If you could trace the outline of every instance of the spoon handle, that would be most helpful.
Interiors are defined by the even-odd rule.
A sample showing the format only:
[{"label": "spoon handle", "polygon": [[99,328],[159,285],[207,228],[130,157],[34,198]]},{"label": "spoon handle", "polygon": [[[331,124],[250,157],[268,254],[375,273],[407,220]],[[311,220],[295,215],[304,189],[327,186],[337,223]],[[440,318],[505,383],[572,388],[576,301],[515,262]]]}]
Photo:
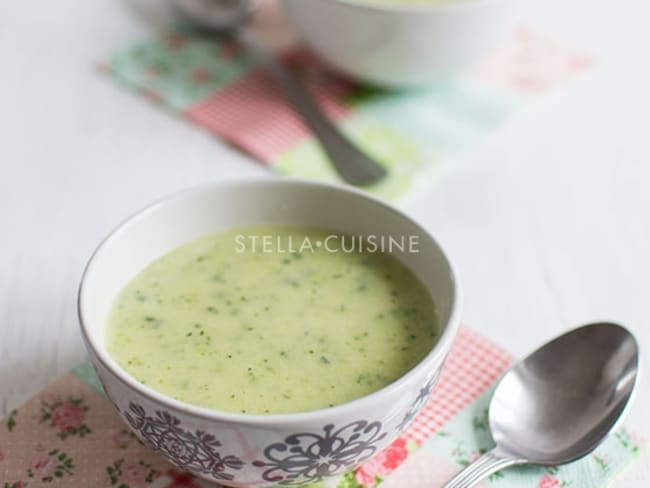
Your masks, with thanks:
[{"label": "spoon handle", "polygon": [[445,484],[443,488],[470,488],[488,476],[504,468],[518,464],[525,464],[525,461],[506,456],[499,452],[498,447],[487,452],[480,457],[461,471],[453,478]]},{"label": "spoon handle", "polygon": [[386,170],[375,161],[365,154],[345,137],[323,112],[313,98],[295,79],[281,63],[273,52],[263,45],[251,30],[244,28],[239,28],[236,33],[237,39],[273,76],[284,91],[287,98],[316,136],[336,169],[343,179],[354,185],[365,185],[378,182],[387,174]]}]

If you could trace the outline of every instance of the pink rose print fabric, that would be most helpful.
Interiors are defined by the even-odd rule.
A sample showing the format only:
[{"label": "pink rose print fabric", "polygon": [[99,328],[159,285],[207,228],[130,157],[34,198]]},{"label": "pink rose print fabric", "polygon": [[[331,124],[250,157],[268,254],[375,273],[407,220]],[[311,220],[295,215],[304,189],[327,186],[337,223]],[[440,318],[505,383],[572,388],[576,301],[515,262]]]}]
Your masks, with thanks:
[{"label": "pink rose print fabric", "polygon": [[407,448],[407,441],[404,437],[397,440],[373,459],[372,464],[373,468],[364,466],[357,470],[356,475],[356,479],[362,484],[366,486],[372,486],[378,477],[383,478],[389,474],[399,466],[408,456],[409,452]]},{"label": "pink rose print fabric", "polygon": [[539,482],[538,487],[539,488],[555,488],[560,486],[560,482],[556,477],[547,474],[542,477]]}]

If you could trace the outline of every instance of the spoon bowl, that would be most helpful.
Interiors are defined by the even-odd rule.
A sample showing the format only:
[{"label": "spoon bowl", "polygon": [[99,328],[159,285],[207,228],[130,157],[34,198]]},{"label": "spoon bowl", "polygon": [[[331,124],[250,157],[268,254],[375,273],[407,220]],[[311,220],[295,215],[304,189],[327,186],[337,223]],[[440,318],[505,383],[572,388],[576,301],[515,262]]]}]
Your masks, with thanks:
[{"label": "spoon bowl", "polygon": [[592,451],[614,426],[623,412],[634,387],[638,363],[638,348],[633,336],[622,327],[609,323],[598,323],[578,328],[548,343],[514,366],[498,385],[489,412],[490,429],[497,444],[509,452],[539,465],[553,465],[566,463],[579,458]]},{"label": "spoon bowl", "polygon": [[535,351],[526,358],[514,364],[503,377],[495,390],[489,409],[489,425],[496,447],[460,473],[444,487],[449,488],[468,488],[490,474],[511,465],[526,464],[553,466],[574,461],[593,451],[622,418],[633,392],[638,370],[639,353],[637,344],[631,333],[621,326],[613,323],[594,323],[573,330],[551,341]]}]

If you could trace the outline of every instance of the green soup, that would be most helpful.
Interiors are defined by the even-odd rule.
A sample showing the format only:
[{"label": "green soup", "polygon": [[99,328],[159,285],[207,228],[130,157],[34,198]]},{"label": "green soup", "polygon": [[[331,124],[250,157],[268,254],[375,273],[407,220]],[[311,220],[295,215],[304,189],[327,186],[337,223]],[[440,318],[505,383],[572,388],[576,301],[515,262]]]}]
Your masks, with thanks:
[{"label": "green soup", "polygon": [[[260,227],[235,230],[211,235],[183,245],[149,265],[127,285],[116,300],[109,320],[108,349],[117,362],[139,381],[178,400],[223,411],[257,413],[287,413],[307,411],[349,402],[386,386],[414,367],[432,349],[438,334],[434,306],[427,291],[411,271],[389,254],[346,248],[345,236],[329,240],[331,246],[320,246],[331,234],[321,230],[281,227]],[[254,241],[251,236],[265,236],[265,241]],[[303,246],[307,239],[312,247]]]}]

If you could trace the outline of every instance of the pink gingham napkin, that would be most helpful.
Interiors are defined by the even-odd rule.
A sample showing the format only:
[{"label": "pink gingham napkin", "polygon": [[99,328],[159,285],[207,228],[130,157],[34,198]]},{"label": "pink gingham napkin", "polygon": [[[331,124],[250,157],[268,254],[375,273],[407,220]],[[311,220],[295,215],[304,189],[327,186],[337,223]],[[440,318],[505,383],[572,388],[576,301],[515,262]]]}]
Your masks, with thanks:
[{"label": "pink gingham napkin", "polygon": [[[281,55],[294,74],[311,92],[328,114],[348,137],[387,168],[389,177],[367,189],[391,201],[406,195],[413,189],[430,187],[448,163],[474,148],[511,120],[520,109],[567,85],[590,65],[589,59],[528,28],[519,28],[504,45],[489,56],[472,71],[453,79],[441,81],[428,89],[409,92],[384,90],[352,82],[333,73],[291,38],[282,43]],[[266,72],[260,70],[243,51],[231,42],[198,36],[190,32],[175,31],[162,33],[117,51],[108,62],[107,71],[117,80],[150,100],[244,151],[279,174],[329,181],[341,180],[313,136]],[[263,3],[266,7],[258,18],[271,40],[290,31],[271,3]]]},{"label": "pink gingham napkin", "polygon": [[[46,487],[193,488],[213,486],[175,468],[135,438],[106,399],[91,365],[84,364],[48,386],[34,398],[11,413],[0,426],[0,488]],[[463,327],[457,336],[438,382],[423,409],[404,434],[385,450],[355,471],[329,481],[324,485],[339,488],[399,487],[435,488],[491,445],[485,417],[492,387],[513,358],[505,350],[474,331]],[[641,451],[644,440],[622,428],[590,456],[570,465],[557,468],[533,468],[522,471],[507,470],[488,483],[499,487],[523,487],[554,488],[562,486],[603,486]]]}]

